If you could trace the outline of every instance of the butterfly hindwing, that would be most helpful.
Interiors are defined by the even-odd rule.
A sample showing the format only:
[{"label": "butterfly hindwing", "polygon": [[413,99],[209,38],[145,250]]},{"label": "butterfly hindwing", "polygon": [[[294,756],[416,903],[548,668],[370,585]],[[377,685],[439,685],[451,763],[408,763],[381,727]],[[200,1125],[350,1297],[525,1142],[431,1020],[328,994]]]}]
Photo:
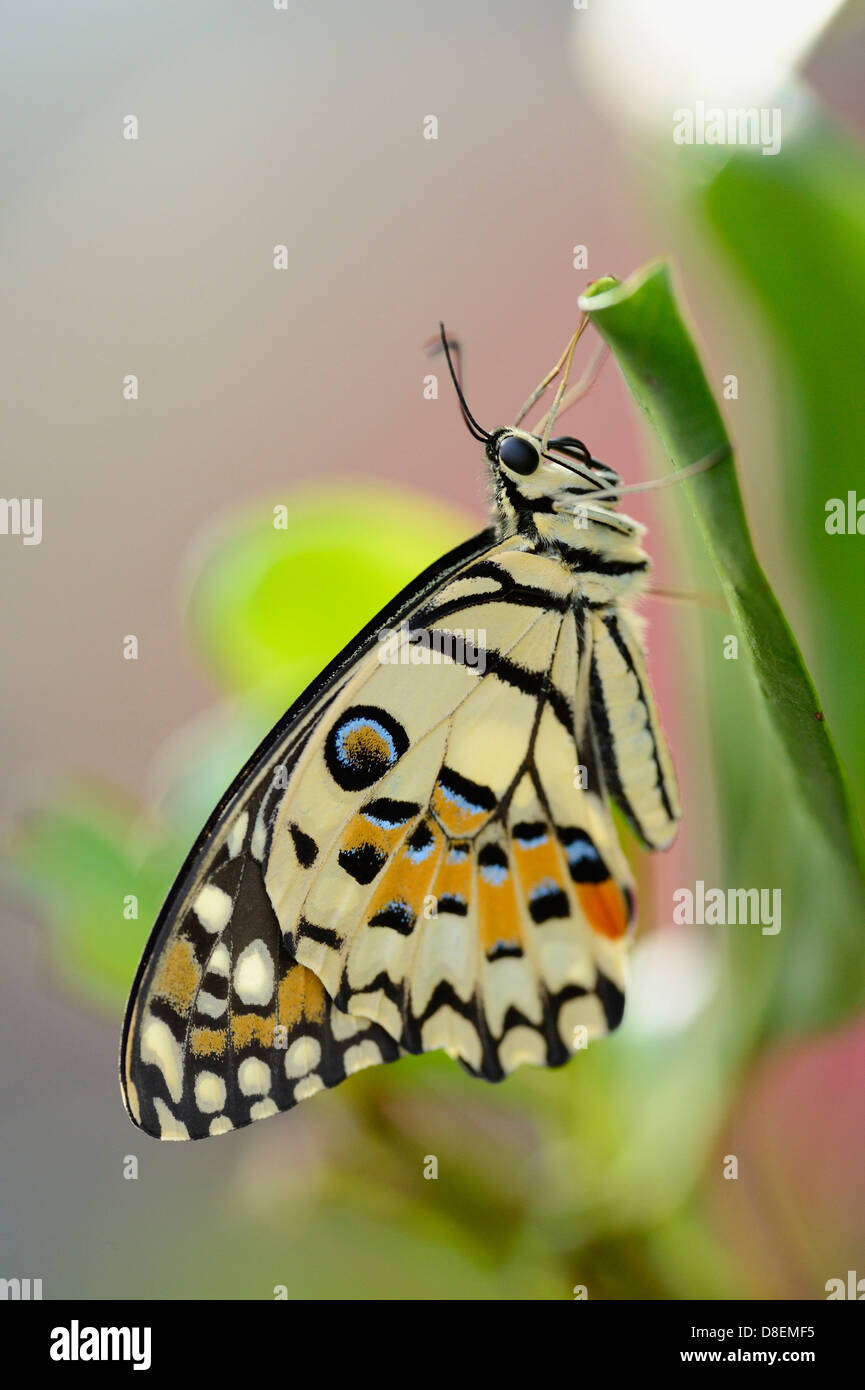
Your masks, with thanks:
[{"label": "butterfly hindwing", "polygon": [[673,766],[658,722],[635,621],[626,609],[592,614],[592,656],[590,668],[591,717],[601,744],[608,790],[635,834],[650,849],[667,848],[674,838],[681,811]]}]

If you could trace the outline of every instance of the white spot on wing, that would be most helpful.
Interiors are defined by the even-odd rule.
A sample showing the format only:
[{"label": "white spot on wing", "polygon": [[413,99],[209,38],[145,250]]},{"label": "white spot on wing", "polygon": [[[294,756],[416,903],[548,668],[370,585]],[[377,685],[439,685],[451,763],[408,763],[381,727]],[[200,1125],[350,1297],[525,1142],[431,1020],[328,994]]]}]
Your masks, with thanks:
[{"label": "white spot on wing", "polygon": [[296,1082],[294,1090],[294,1100],[301,1101],[324,1089],[324,1084],[320,1076],[314,1073]]},{"label": "white spot on wing", "polygon": [[249,811],[243,811],[233,824],[227,838],[227,850],[230,858],[235,858],[241,850],[249,821]]},{"label": "white spot on wing", "polygon": [[230,895],[216,885],[206,884],[199,893],[193,905],[193,909],[201,924],[206,930],[214,934],[222,932],[230,920],[233,908],[233,903]]},{"label": "white spot on wing", "polygon": [[176,1104],[180,1103],[182,1092],[182,1058],[180,1045],[173,1036],[167,1024],[151,1015],[147,1017],[141,1031],[140,1048],[142,1060],[156,1065],[164,1077],[169,1093]]},{"label": "white spot on wing", "polygon": [[266,845],[267,834],[263,814],[263,803],[257,813],[250,844],[250,851],[253,857],[260,862],[262,861]]},{"label": "white spot on wing", "polygon": [[274,964],[271,954],[263,940],[255,939],[239,955],[234,969],[233,986],[236,993],[245,1004],[266,1005],[272,999],[275,983]]},{"label": "white spot on wing", "polygon": [[558,1017],[558,1030],[563,1043],[571,1051],[575,1050],[574,1034],[577,1027],[585,1027],[589,1041],[602,1036],[608,1031],[606,1020],[600,1000],[593,993],[585,996],[568,1000],[563,1004]]},{"label": "white spot on wing", "polygon": [[332,1005],[330,1014],[331,1030],[335,1039],[339,1041],[344,1041],[368,1029],[370,1025],[369,1020],[362,1018],[352,1018]]},{"label": "white spot on wing", "polygon": [[230,970],[230,958],[228,950],[224,942],[220,942],[213,951],[208,962],[207,969],[222,977],[228,977]]},{"label": "white spot on wing", "polygon": [[301,1077],[314,1070],[321,1058],[321,1048],[317,1039],[308,1035],[302,1035],[295,1040],[287,1051],[285,1057],[285,1070],[287,1078]]},{"label": "white spot on wing", "polygon": [[347,1049],[344,1058],[345,1071],[349,1075],[368,1067],[381,1064],[384,1059],[378,1046],[372,1039],[367,1039]]},{"label": "white spot on wing", "polygon": [[226,1088],[223,1078],[214,1072],[202,1071],[195,1077],[194,1090],[197,1107],[204,1113],[212,1114],[223,1109],[226,1101]]},{"label": "white spot on wing", "polygon": [[507,1032],[498,1047],[499,1060],[505,1073],[511,1073],[518,1065],[527,1064],[542,1066],[546,1064],[546,1049],[543,1037],[538,1032],[523,1025],[519,1025],[512,1028]]},{"label": "white spot on wing", "polygon": [[246,1095],[264,1095],[270,1090],[271,1082],[270,1070],[264,1062],[257,1058],[249,1057],[242,1061],[238,1069],[238,1083],[242,1092]]},{"label": "white spot on wing", "polygon": [[208,1017],[215,1019],[220,1018],[227,1008],[227,1000],[218,998],[206,991],[199,991],[196,1002],[197,1010]]},{"label": "white spot on wing", "polygon": [[253,1104],[250,1109],[250,1119],[257,1120],[270,1117],[278,1112],[278,1107],[272,1099],[264,1099]]},{"label": "white spot on wing", "polygon": [[154,1104],[160,1124],[160,1139],[168,1141],[177,1141],[189,1139],[188,1131],[184,1123],[175,1117],[163,1100],[159,1097],[154,1097]]},{"label": "white spot on wing", "polygon": [[423,1025],[421,1033],[422,1044],[425,1051],[442,1049],[452,1056],[464,1059],[476,1069],[480,1069],[482,1052],[480,1036],[474,1026],[448,1005],[443,1005]]},{"label": "white spot on wing", "polygon": [[396,1039],[400,1039],[402,1028],[402,1021],[397,1007],[382,990],[374,992],[366,992],[355,994],[349,1002],[349,1008],[351,1013],[380,1024]]}]

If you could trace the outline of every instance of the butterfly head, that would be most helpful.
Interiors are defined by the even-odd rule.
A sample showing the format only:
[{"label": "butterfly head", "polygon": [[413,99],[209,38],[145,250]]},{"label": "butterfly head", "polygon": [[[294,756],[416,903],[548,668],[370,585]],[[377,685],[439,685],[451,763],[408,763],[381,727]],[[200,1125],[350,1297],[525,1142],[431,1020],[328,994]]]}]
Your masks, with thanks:
[{"label": "butterfly head", "polygon": [[613,492],[621,486],[621,478],[612,468],[593,457],[583,442],[571,436],[548,437],[521,429],[516,425],[488,431],[477,420],[468,407],[451,352],[459,352],[458,344],[449,340],[440,324],[440,345],[444,352],[466,426],[474,438],[483,443],[500,517],[509,527],[515,524],[524,530],[523,522],[533,513],[570,513],[589,502],[593,493],[603,494],[597,508],[612,509],[618,501]]},{"label": "butterfly head", "polygon": [[[495,483],[501,483],[508,494],[528,507],[536,501],[549,511],[548,499],[557,509],[563,509],[575,499],[590,497],[593,492],[607,492],[621,484],[621,479],[613,469],[592,456],[583,442],[570,436],[555,437],[544,444],[541,436],[511,426],[493,431],[485,439],[485,453]],[[614,499],[607,498],[604,505],[614,504]]]},{"label": "butterfly head", "polygon": [[[490,472],[499,525],[503,534],[516,531],[540,536],[548,540],[573,539],[571,529],[580,513],[584,513],[583,527],[601,519],[617,506],[615,492],[622,484],[614,470],[593,457],[581,441],[569,436],[556,437],[544,442],[542,436],[512,426],[493,431],[484,442],[485,455]],[[596,504],[591,501],[593,494],[601,494]]]}]

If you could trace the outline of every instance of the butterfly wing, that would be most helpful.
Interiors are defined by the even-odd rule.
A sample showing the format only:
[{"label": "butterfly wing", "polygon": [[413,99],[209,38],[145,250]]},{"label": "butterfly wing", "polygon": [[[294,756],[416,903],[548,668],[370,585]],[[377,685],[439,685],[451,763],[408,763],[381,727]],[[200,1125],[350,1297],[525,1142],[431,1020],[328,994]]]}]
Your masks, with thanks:
[{"label": "butterfly wing", "polygon": [[[162,911],[133,989],[122,1046],[122,1085],[131,1117],[150,1132],[169,1139],[215,1134],[287,1108],[360,1067],[442,1047],[477,1075],[496,1080],[524,1062],[557,1066],[586,1041],[616,1026],[623,1012],[624,943],[632,908],[629,873],[608,813],[604,778],[610,740],[599,746],[592,714],[601,631],[592,612],[576,600],[573,576],[560,561],[535,554],[519,536],[498,543],[486,532],[435,566],[375,619],[305,694],[253,757],[210,820]],[[622,724],[614,722],[616,747],[622,747]]]},{"label": "butterfly wing", "polygon": [[390,663],[361,663],[323,718],[321,736],[307,741],[284,791],[264,815],[269,835],[264,884],[293,955],[322,981],[329,997],[348,1017],[369,1019],[409,1053],[442,1048],[487,1079],[497,1080],[524,1062],[558,1066],[580,1045],[618,1025],[623,1010],[624,942],[631,914],[630,876],[608,812],[588,701],[594,624],[576,602],[573,576],[557,559],[536,555],[517,537],[500,544],[445,585],[413,613]]},{"label": "butterfly wing", "polygon": [[[274,769],[289,768],[358,663],[376,649],[380,628],[397,625],[431,593],[490,549],[495,535],[487,530],[456,549],[422,574],[382,611],[312,684],[260,746],[223,797],[186,860],[152,930],[132,988],[121,1041],[120,1078],[126,1109],[135,1123],[156,1137],[180,1139],[219,1133],[292,1106],[317,1090],[335,1085],[362,1065],[395,1059],[399,1051],[392,1039],[372,1022],[346,1016],[327,998],[317,977],[297,962],[281,932],[264,885],[264,804],[273,793]],[[305,859],[304,839],[299,831],[292,843],[300,860]]]},{"label": "butterfly wing", "polygon": [[666,849],[674,839],[681,810],[672,762],[661,733],[635,621],[627,609],[592,613],[592,649],[590,669],[591,718],[597,735],[608,790],[635,834],[650,849]]},{"label": "butterfly wing", "polygon": [[181,910],[163,946],[155,952],[130,1014],[122,1061],[124,1095],[131,1118],[151,1135],[165,1139],[198,1138],[221,1133],[284,1110],[368,1064],[396,1059],[399,1047],[377,1025],[345,1016],[330,1002],[318,978],[294,959],[284,942],[263,884],[261,867],[250,851],[251,834],[243,812],[237,833],[224,844],[191,906]]}]

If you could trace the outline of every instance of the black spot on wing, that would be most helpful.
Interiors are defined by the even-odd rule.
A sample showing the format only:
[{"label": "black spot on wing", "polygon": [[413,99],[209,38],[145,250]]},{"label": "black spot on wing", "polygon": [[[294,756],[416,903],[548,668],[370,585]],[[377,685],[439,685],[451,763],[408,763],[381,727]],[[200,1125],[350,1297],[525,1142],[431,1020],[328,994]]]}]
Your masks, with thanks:
[{"label": "black spot on wing", "polygon": [[500,959],[507,958],[522,958],[524,954],[522,946],[500,942],[486,951],[486,957],[489,962],[493,962]]},{"label": "black spot on wing", "polygon": [[598,883],[606,881],[610,876],[608,869],[587,832],[581,829],[572,827],[558,828],[558,836],[565,850],[572,881],[579,883]]},{"label": "black spot on wing", "polygon": [[470,780],[447,766],[443,766],[439,774],[438,783],[441,789],[453,799],[464,802],[471,811],[491,812],[497,806],[497,798],[490,788]]},{"label": "black spot on wing", "polygon": [[378,911],[369,921],[368,926],[373,927],[387,927],[407,936],[412,933],[416,920],[415,914],[407,902],[401,899],[394,899]]},{"label": "black spot on wing", "polygon": [[595,987],[595,991],[601,1003],[610,1032],[615,1030],[621,1022],[624,1014],[625,1004],[625,997],[621,990],[606,976],[598,970]]},{"label": "black spot on wing", "polygon": [[387,854],[373,843],[364,843],[347,850],[341,850],[338,855],[338,864],[361,885],[369,885],[387,861]]},{"label": "black spot on wing", "polygon": [[525,849],[544,843],[548,832],[548,828],[545,822],[539,821],[535,822],[519,822],[513,826],[513,835],[518,844]]},{"label": "black spot on wing", "polygon": [[570,915],[570,905],[566,893],[556,885],[542,885],[530,893],[528,901],[529,911],[533,922],[538,925],[552,919],[567,919]]},{"label": "black spot on wing", "polygon": [[299,864],[304,868],[310,868],[318,856],[318,846],[313,838],[304,832],[296,824],[291,823],[289,827]]},{"label": "black spot on wing", "polygon": [[497,843],[487,843],[481,849],[478,855],[478,864],[481,869],[494,870],[507,870],[508,864],[507,856],[503,849]]},{"label": "black spot on wing", "polygon": [[461,896],[453,894],[444,894],[438,899],[437,910],[439,914],[448,914],[462,917],[466,917],[468,913],[468,905],[465,899]]},{"label": "black spot on wing", "polygon": [[341,938],[334,930],[311,923],[306,917],[301,917],[298,922],[297,929],[298,938],[304,938],[315,941],[336,950],[340,950],[342,943]]},{"label": "black spot on wing", "polygon": [[371,823],[383,829],[393,829],[402,825],[419,814],[420,806],[416,803],[381,796],[365,804],[361,809],[361,814]]},{"label": "black spot on wing", "polygon": [[433,844],[433,835],[427,823],[422,820],[414,830],[406,842],[406,848],[414,856],[420,855]]}]

